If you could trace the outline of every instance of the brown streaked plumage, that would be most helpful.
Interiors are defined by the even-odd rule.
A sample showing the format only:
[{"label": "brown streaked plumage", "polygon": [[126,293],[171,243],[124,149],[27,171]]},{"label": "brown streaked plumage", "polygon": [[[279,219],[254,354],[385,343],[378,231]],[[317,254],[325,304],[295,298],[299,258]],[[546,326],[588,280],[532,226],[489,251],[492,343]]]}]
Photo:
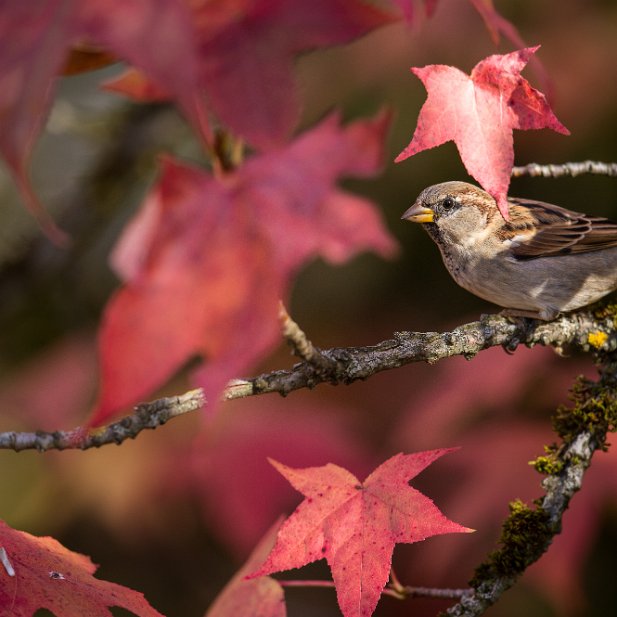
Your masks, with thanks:
[{"label": "brown streaked plumage", "polygon": [[440,249],[446,267],[459,285],[478,296],[505,308],[511,314],[531,316],[547,320],[552,319],[562,312],[574,310],[597,300],[617,288],[617,223],[601,217],[596,217],[568,210],[551,204],[525,199],[509,198],[510,218],[506,222],[499,212],[494,199],[482,189],[464,182],[446,182],[429,187],[422,192],[413,206],[403,214],[403,219],[421,223]]}]

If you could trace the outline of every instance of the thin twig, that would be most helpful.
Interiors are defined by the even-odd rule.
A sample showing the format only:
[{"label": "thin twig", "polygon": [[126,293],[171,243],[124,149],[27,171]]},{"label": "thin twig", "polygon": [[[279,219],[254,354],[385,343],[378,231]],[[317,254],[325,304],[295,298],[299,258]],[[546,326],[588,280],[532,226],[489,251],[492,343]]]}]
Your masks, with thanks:
[{"label": "thin twig", "polygon": [[9,449],[17,451],[32,449],[42,452],[52,449],[62,450],[67,449],[87,449],[113,443],[120,444],[127,439],[133,439],[143,430],[157,428],[173,418],[201,408],[207,403],[202,389],[197,389],[178,396],[162,398],[149,403],[142,403],[136,407],[133,413],[114,423],[87,431],[79,427],[69,431],[4,432],[0,434],[0,449]]},{"label": "thin twig", "polygon": [[[389,587],[385,587],[381,594],[401,599],[405,599],[405,597],[422,597],[438,599],[459,599],[472,591],[468,588],[462,589],[435,588],[404,586],[401,591],[404,595]],[[298,588],[335,588],[335,582],[327,580],[284,580],[276,579],[281,586],[290,588],[294,587]]]},{"label": "thin twig", "polygon": [[523,166],[513,167],[511,174],[514,177],[528,176],[535,177],[539,176],[557,178],[566,176],[575,177],[584,174],[590,174],[612,176],[617,176],[617,163],[607,163],[587,160],[589,161],[571,162],[560,164],[550,164],[544,165],[533,163]]},{"label": "thin twig", "polygon": [[389,584],[390,588],[402,596],[404,597],[405,587],[400,581],[392,565],[390,569]]},{"label": "thin twig", "polygon": [[438,599],[460,599],[464,597],[472,591],[470,588],[438,588],[416,587],[404,586],[404,594],[409,597],[422,597]]},{"label": "thin twig", "polygon": [[279,305],[279,312],[278,316],[281,327],[282,334],[291,346],[296,356],[320,370],[327,372],[336,369],[336,363],[323,354],[319,349],[314,346],[305,333],[295,321],[291,318],[282,302]]}]

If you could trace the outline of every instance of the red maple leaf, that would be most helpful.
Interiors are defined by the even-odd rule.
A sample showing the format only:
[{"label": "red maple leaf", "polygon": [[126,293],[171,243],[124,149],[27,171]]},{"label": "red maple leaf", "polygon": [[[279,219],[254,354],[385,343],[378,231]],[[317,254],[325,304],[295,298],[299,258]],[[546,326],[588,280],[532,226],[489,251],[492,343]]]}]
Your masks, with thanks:
[{"label": "red maple leaf", "polygon": [[57,228],[32,191],[27,175],[28,162],[34,142],[45,122],[52,97],[52,78],[61,68],[71,31],[70,20],[62,0],[52,0],[35,4],[12,1],[3,3],[0,13],[0,35],[3,42],[0,57],[0,152],[12,173],[27,205],[47,234],[57,242],[64,241],[64,234]]},{"label": "red maple leaf", "polygon": [[114,255],[114,265],[126,284],[107,305],[100,332],[101,396],[92,423],[101,423],[119,409],[149,394],[190,358],[198,355],[207,358],[207,365],[197,373],[197,382],[205,387],[210,403],[215,403],[227,380],[242,373],[274,345],[278,338],[277,308],[279,299],[286,297],[292,276],[302,264],[317,254],[338,263],[362,250],[371,249],[388,256],[395,247],[372,203],[335,188],[339,175],[361,176],[374,173],[380,164],[383,138],[389,119],[383,115],[374,121],[357,122],[343,129],[332,116],[285,148],[252,158],[236,171],[217,179],[205,171],[165,159],[159,181],[121,239]]},{"label": "red maple leaf", "polygon": [[520,74],[537,47],[524,49],[504,55],[493,55],[478,63],[469,76],[454,67],[443,65],[434,65],[411,69],[422,81],[428,91],[428,98],[421,110],[412,141],[395,160],[399,162],[423,150],[435,147],[451,140],[455,142],[467,171],[495,198],[502,213],[507,217],[507,194],[514,158],[512,129],[537,129],[547,127],[563,134],[570,134],[554,115],[543,94],[533,88]]},{"label": "red maple leaf", "polygon": [[276,535],[281,523],[280,519],[269,529],[255,548],[246,562],[229,582],[217,597],[206,613],[205,617],[285,617],[286,611],[283,589],[275,579],[266,576],[255,579],[247,580],[247,575],[263,562],[275,543]]},{"label": "red maple leaf", "polygon": [[6,557],[0,568],[0,614],[15,617],[31,617],[39,608],[46,608],[58,617],[85,617],[111,614],[107,607],[122,607],[141,617],[163,617],[160,613],[151,607],[140,593],[119,585],[94,578],[95,566],[88,557],[68,550],[51,537],[36,537],[24,532],[16,531],[0,520],[0,546],[5,552]]},{"label": "red maple leaf", "polygon": [[21,0],[5,0],[0,13],[0,34],[4,43],[0,52],[0,153],[12,171],[26,203],[49,235],[60,243],[64,238],[40,204],[29,182],[27,171],[32,148],[45,122],[53,98],[54,78],[59,74],[73,44],[85,42],[131,64],[143,74],[144,79],[116,85],[116,89],[128,88],[140,97],[169,95],[187,116],[198,133],[208,144],[212,143],[204,90],[211,108],[230,128],[259,147],[282,143],[295,124],[300,108],[293,78],[293,62],[296,54],[315,48],[345,43],[396,19],[394,15],[356,0],[317,0],[308,4],[294,0],[247,0],[196,2],[185,0],[54,0],[24,4]]},{"label": "red maple leaf", "polygon": [[204,129],[205,106],[197,95],[196,47],[191,14],[184,0],[127,1],[123,0],[54,0],[24,4],[21,0],[5,0],[0,11],[0,33],[3,43],[0,53],[0,153],[12,171],[25,202],[51,238],[59,242],[64,238],[40,204],[29,182],[27,171],[32,148],[45,122],[53,98],[54,78],[60,72],[71,47],[76,41],[86,41],[130,62],[144,71],[155,84],[175,93],[179,105],[198,128]]},{"label": "red maple leaf", "polygon": [[[292,0],[239,0],[232,1],[193,2],[193,19],[197,27],[199,85],[210,107],[226,126],[256,147],[267,148],[283,144],[298,121],[301,107],[294,79],[294,59],[299,53],[349,42],[373,30],[396,20],[396,15],[357,0],[314,0],[309,3]],[[106,87],[141,100],[150,88],[145,85],[147,75],[138,77],[132,69],[118,79],[107,82]],[[177,99],[179,92],[165,87],[170,96]]]},{"label": "red maple leaf", "polygon": [[467,532],[471,530],[447,519],[426,496],[409,486],[409,481],[434,461],[451,450],[441,449],[406,455],[398,454],[381,465],[361,483],[350,472],[333,464],[305,469],[293,469],[274,461],[271,462],[306,499],[297,508],[282,526],[278,534],[277,543],[261,568],[250,576],[255,577],[302,566],[325,557],[330,567],[336,588],[339,605],[345,617],[371,616],[389,576],[395,543],[414,543],[435,535]]}]

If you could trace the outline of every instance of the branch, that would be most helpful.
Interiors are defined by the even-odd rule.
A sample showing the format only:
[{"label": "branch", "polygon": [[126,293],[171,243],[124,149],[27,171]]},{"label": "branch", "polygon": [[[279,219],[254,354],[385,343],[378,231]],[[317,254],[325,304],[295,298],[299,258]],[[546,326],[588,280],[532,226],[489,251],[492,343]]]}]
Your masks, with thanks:
[{"label": "branch", "polygon": [[554,347],[560,351],[567,347],[575,347],[588,352],[590,348],[617,349],[617,333],[610,310],[594,312],[588,311],[565,315],[551,322],[520,318],[514,319],[496,315],[483,316],[481,320],[460,326],[449,332],[400,332],[394,334],[394,338],[369,347],[350,347],[319,350],[320,364],[307,361],[299,363],[289,370],[278,370],[245,380],[235,380],[229,384],[224,393],[224,399],[229,400],[267,393],[276,392],[284,396],[297,389],[312,388],[321,383],[348,384],[358,380],[364,380],[377,373],[417,362],[434,363],[444,358],[461,355],[469,359],[484,349],[500,345],[508,351],[514,351],[520,343],[530,347],[537,344]]},{"label": "branch", "polygon": [[584,174],[590,174],[612,176],[617,176],[617,163],[607,163],[587,160],[582,162],[571,162],[557,165],[553,164],[543,165],[532,163],[525,166],[513,167],[511,173],[512,177],[530,176],[535,177],[539,176],[557,178],[566,176],[573,177]]},{"label": "branch", "polygon": [[[370,347],[335,348],[316,352],[320,362],[305,361],[295,365],[291,370],[278,370],[247,380],[235,380],[228,385],[222,398],[226,400],[273,392],[284,395],[301,388],[311,388],[319,383],[348,384],[360,379],[364,380],[376,373],[420,361],[431,363],[450,356],[463,355],[468,359],[484,349],[495,346],[504,346],[511,352],[520,344],[531,346],[536,344],[551,345],[559,349],[570,345],[587,350],[593,345],[611,350],[617,347],[617,335],[610,312],[600,313],[582,312],[564,316],[552,322],[523,319],[510,320],[500,316],[491,315],[444,333],[395,333],[395,338]],[[204,391],[196,390],[180,396],[162,399],[139,405],[134,413],[113,424],[100,428],[84,436],[80,430],[30,433],[0,433],[0,448],[17,450],[34,449],[38,450],[98,447],[107,443],[120,443],[129,437],[134,438],[143,428],[156,428],[177,415],[198,409],[204,404]],[[183,404],[185,400],[191,401],[187,407]]]},{"label": "branch", "polygon": [[[569,346],[587,351],[592,349],[617,350],[617,331],[613,321],[614,317],[611,307],[594,312],[588,311],[565,315],[551,322],[491,315],[483,316],[481,320],[460,326],[449,332],[396,332],[394,338],[369,347],[350,347],[321,350],[313,346],[294,323],[301,335],[292,335],[304,339],[312,349],[310,359],[296,364],[289,370],[277,370],[246,380],[232,380],[224,391],[223,399],[228,400],[275,392],[284,396],[297,389],[314,387],[320,383],[349,384],[358,380],[364,380],[377,373],[417,362],[434,363],[444,358],[461,355],[469,359],[484,349],[500,345],[512,353],[520,343],[530,347],[537,344],[554,347],[560,351]],[[176,416],[199,409],[205,404],[205,394],[200,388],[176,397],[165,398],[138,405],[133,413],[112,424],[87,431],[79,427],[69,431],[42,432],[0,432],[0,449],[45,451],[51,449],[86,449],[112,443],[118,444],[128,438],[134,438],[144,429],[156,428]]]},{"label": "branch", "polygon": [[279,320],[282,334],[292,348],[295,355],[309,364],[326,372],[330,370],[335,370],[337,364],[325,356],[319,349],[314,346],[305,333],[293,319],[292,319],[281,301],[279,308]]},{"label": "branch", "polygon": [[511,513],[502,526],[501,548],[489,556],[486,562],[479,566],[471,583],[474,592],[463,597],[460,602],[445,612],[451,617],[471,617],[480,615],[514,584],[527,567],[539,559],[542,554],[547,551],[553,539],[561,530],[563,516],[573,495],[580,490],[585,472],[590,465],[594,453],[598,450],[605,450],[607,433],[615,430],[617,423],[617,358],[611,358],[602,368],[600,380],[595,383],[581,378],[572,390],[574,407],[558,409],[553,419],[554,428],[562,440],[561,445],[554,445],[548,449],[548,456],[541,456],[533,463],[537,470],[548,474],[542,484],[545,491],[544,496],[535,501],[536,507],[532,508],[518,501],[510,504]]},{"label": "branch", "polygon": [[67,449],[87,449],[113,443],[118,445],[129,438],[134,439],[142,430],[157,428],[173,418],[198,409],[204,406],[206,402],[202,389],[197,389],[178,396],[162,398],[149,403],[143,403],[137,406],[133,413],[114,423],[87,431],[79,427],[69,431],[4,432],[0,434],[0,449],[9,449],[17,451],[32,449],[42,452],[52,449],[62,450]]}]

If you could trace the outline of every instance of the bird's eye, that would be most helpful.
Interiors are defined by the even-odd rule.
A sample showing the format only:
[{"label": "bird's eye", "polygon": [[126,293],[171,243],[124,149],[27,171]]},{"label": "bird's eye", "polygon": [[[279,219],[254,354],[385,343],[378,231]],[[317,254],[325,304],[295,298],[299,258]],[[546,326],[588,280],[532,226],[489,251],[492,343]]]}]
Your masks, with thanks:
[{"label": "bird's eye", "polygon": [[442,203],[442,207],[444,211],[449,211],[453,209],[456,204],[455,200],[451,197],[449,196],[444,199]]}]

